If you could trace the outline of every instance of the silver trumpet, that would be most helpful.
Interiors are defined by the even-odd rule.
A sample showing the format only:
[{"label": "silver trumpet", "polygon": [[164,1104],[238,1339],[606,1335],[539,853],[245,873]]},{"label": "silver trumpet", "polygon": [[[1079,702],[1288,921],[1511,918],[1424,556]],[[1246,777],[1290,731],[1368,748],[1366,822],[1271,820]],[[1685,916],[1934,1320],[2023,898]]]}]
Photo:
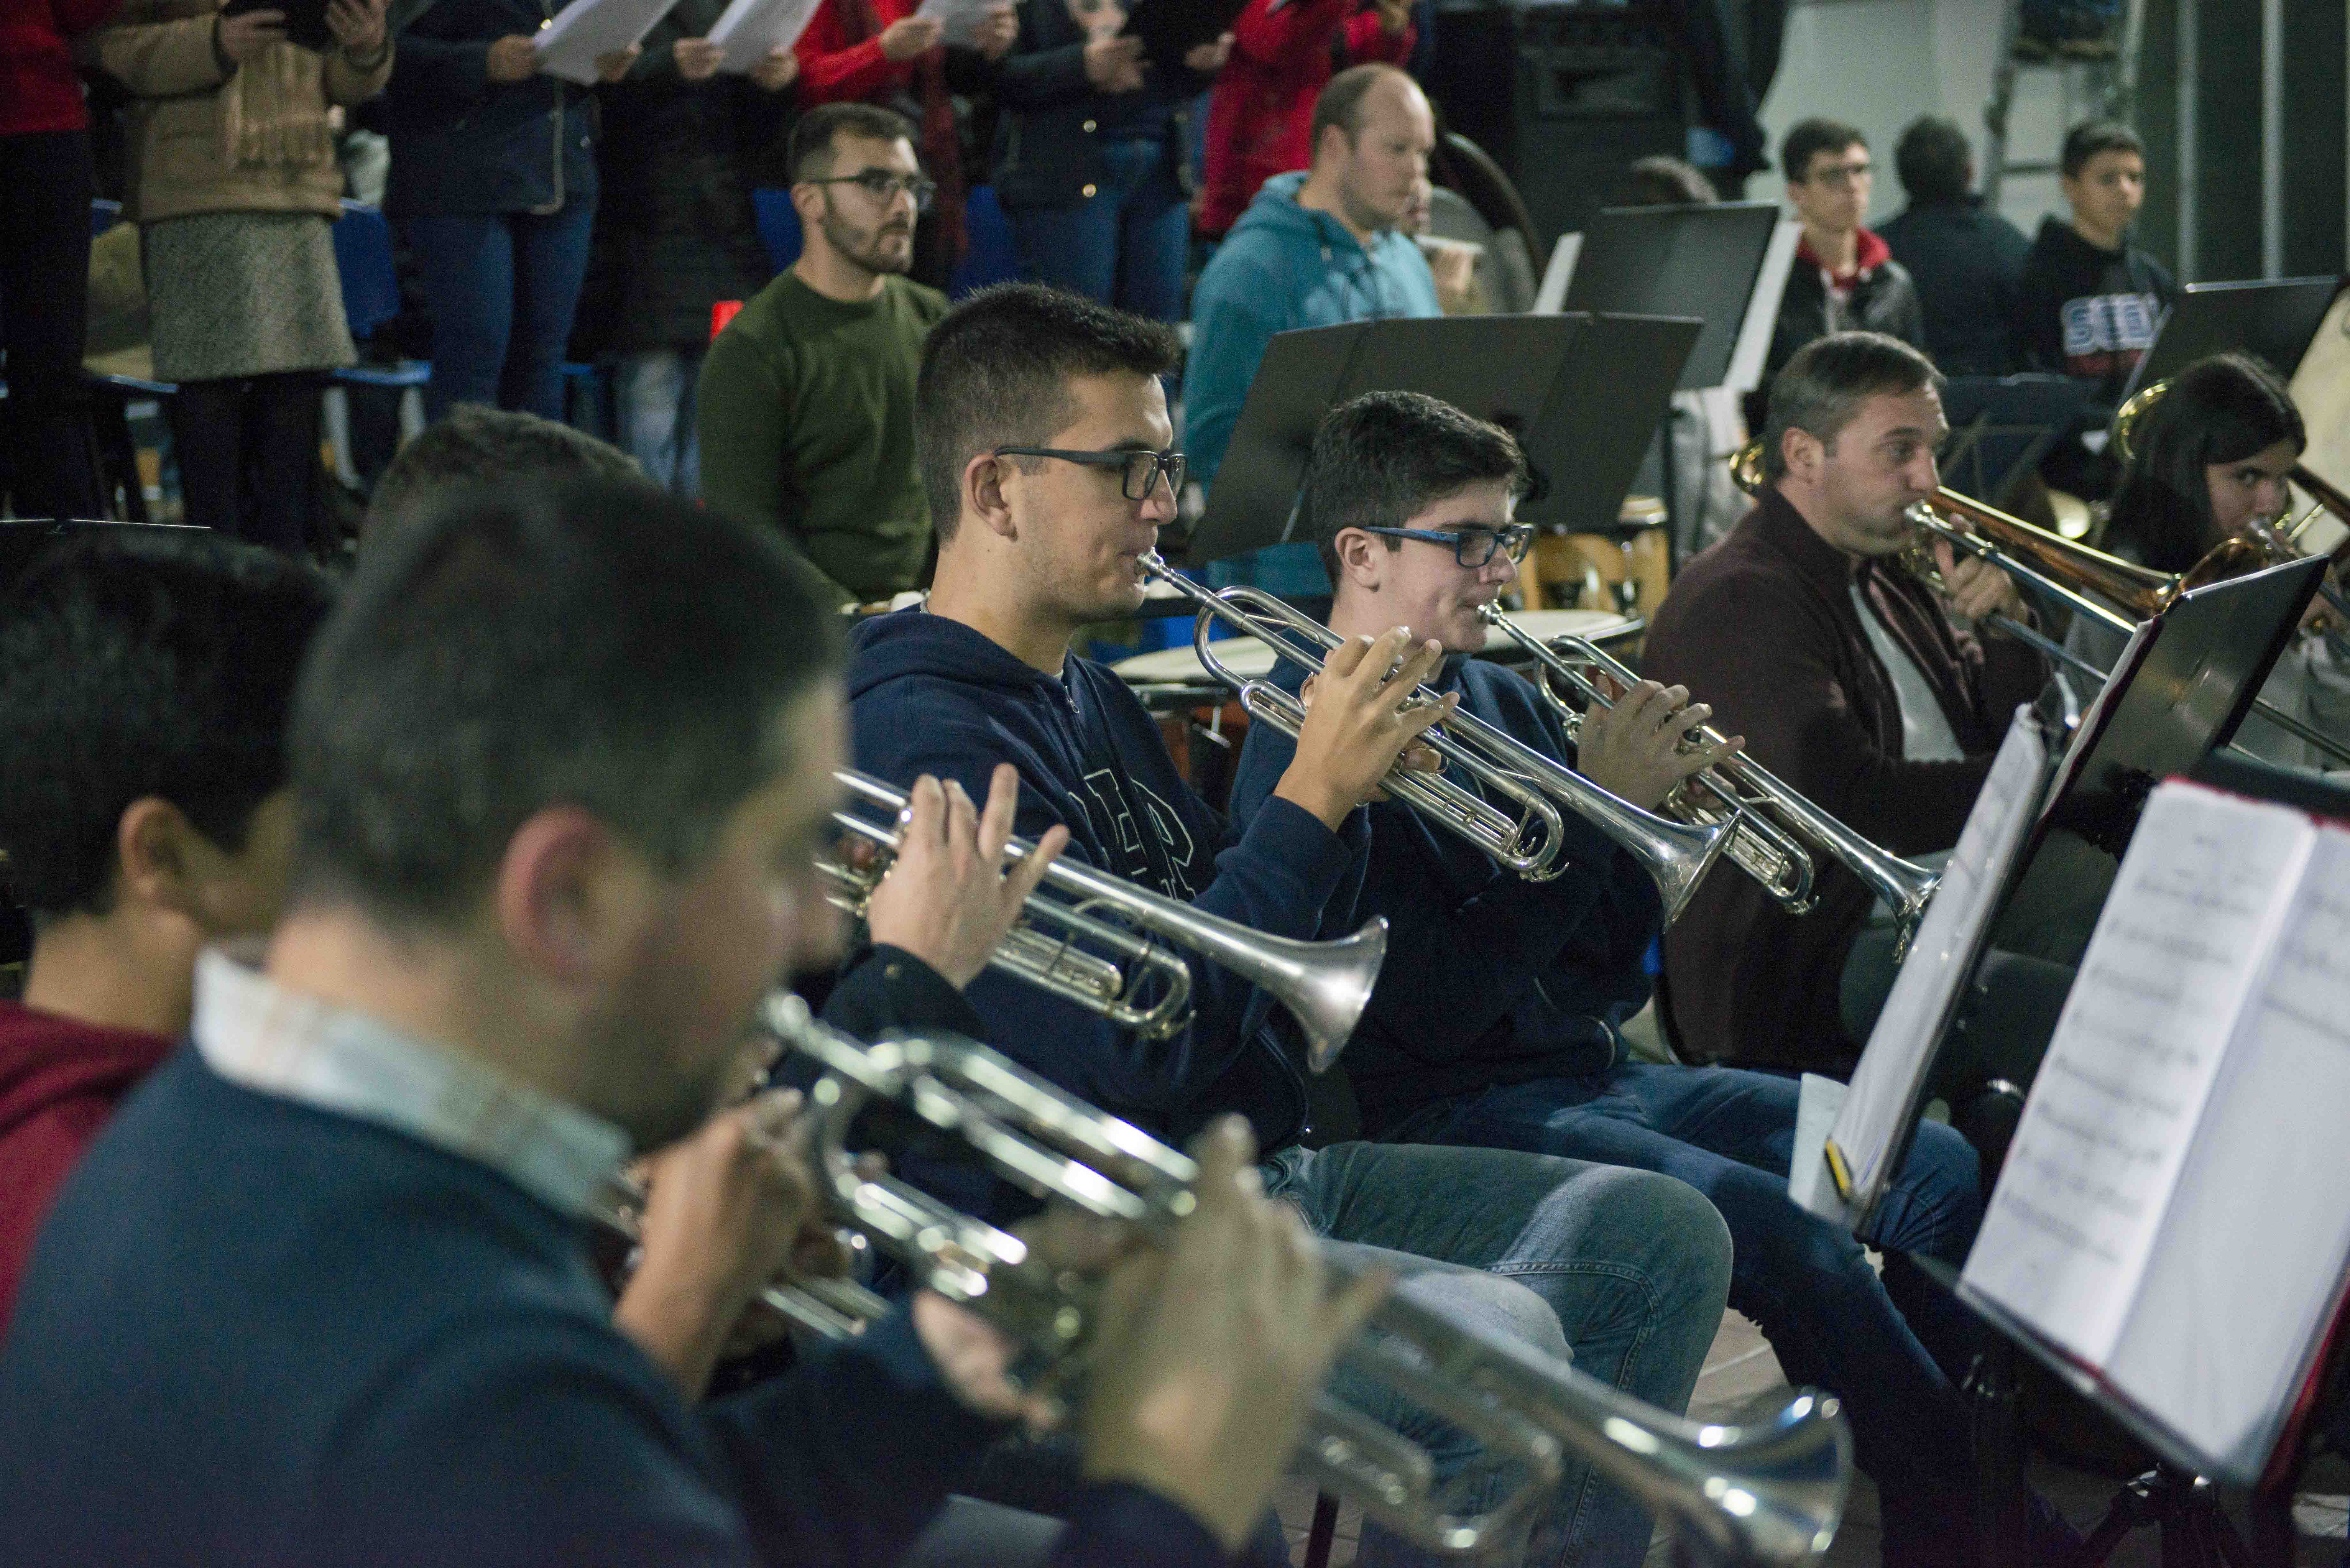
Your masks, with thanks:
[{"label": "silver trumpet", "polygon": [[[1554,1492],[1569,1450],[1633,1493],[1675,1529],[1684,1563],[1813,1563],[1833,1538],[1850,1481],[1852,1441],[1834,1398],[1805,1391],[1758,1420],[1738,1426],[1695,1423],[1655,1408],[1530,1347],[1484,1334],[1399,1293],[1388,1295],[1339,1364],[1478,1440],[1513,1482],[1506,1495],[1471,1512],[1447,1496],[1424,1449],[1326,1388],[1315,1401],[1295,1467],[1322,1488],[1359,1503],[1367,1516],[1431,1549],[1463,1555],[1517,1540]],[[1175,1224],[1196,1207],[1194,1162],[1128,1124],[1076,1100],[984,1047],[959,1040],[899,1035],[867,1046],[813,1020],[797,998],[777,992],[764,1004],[764,1022],[786,1045],[825,1067],[812,1092],[819,1175],[835,1211],[908,1264],[916,1281],[984,1314],[1021,1343],[1039,1386],[1078,1393],[1095,1303],[1087,1282],[1049,1270],[1018,1238],[974,1220],[893,1178],[861,1175],[847,1144],[850,1125],[868,1104],[883,1099],[964,1140],[998,1174],[1032,1193],[1101,1217],[1153,1227]]]},{"label": "silver trumpet", "polygon": [[[1473,715],[1456,711],[1422,737],[1441,760],[1475,782],[1475,789],[1399,764],[1383,782],[1387,793],[1484,851],[1500,865],[1529,880],[1546,880],[1565,870],[1562,809],[1575,813],[1638,858],[1659,888],[1669,926],[1728,843],[1729,824],[1682,824],[1645,811]],[[1269,645],[1283,658],[1314,674],[1322,670],[1326,654],[1345,640],[1273,596],[1247,587],[1206,589],[1175,572],[1154,552],[1140,557],[1144,574],[1173,587],[1201,606],[1194,628],[1195,648],[1205,670],[1232,689],[1251,716],[1294,738],[1303,725],[1305,706],[1269,680],[1245,679],[1214,656],[1209,633],[1217,619]],[[1422,687],[1412,701],[1436,702],[1439,694]],[[1491,796],[1509,802],[1516,815],[1493,805]]]},{"label": "silver trumpet", "polygon": [[[1299,1024],[1310,1071],[1323,1073],[1339,1056],[1369,998],[1385,952],[1387,920],[1376,916],[1349,936],[1326,941],[1299,940],[1260,932],[1065,857],[1055,861],[1024,907],[1024,917],[993,955],[990,965],[1101,1015],[1147,1039],[1162,1039],[1180,1030],[1191,1019],[1191,972],[1180,947],[1227,968],[1272,995]],[[834,859],[820,867],[834,886],[833,902],[861,918],[900,842],[893,823],[908,808],[907,794],[868,775],[844,769],[835,776],[852,797],[891,814],[887,824],[844,807],[832,816],[842,831],[868,842],[879,853],[865,869]],[[1006,846],[1007,859],[1024,858],[1035,846],[1016,838]]]},{"label": "silver trumpet", "polygon": [[[1939,884],[1939,873],[1898,857],[1856,833],[1750,757],[1737,753],[1695,776],[1695,791],[1685,785],[1666,803],[1669,810],[1735,824],[1727,856],[1793,914],[1804,914],[1815,905],[1814,855],[1832,857],[1860,878],[1894,913],[1904,947]],[[1613,702],[1585,672],[1595,667],[1627,688],[1640,677],[1586,638],[1562,637],[1544,643],[1494,606],[1486,605],[1481,618],[1533,656],[1544,672],[1560,680],[1586,702]],[[1537,683],[1565,721],[1571,737],[1579,733],[1582,715],[1545,680]],[[1708,724],[1692,732],[1698,744],[1715,744],[1725,737]]]}]

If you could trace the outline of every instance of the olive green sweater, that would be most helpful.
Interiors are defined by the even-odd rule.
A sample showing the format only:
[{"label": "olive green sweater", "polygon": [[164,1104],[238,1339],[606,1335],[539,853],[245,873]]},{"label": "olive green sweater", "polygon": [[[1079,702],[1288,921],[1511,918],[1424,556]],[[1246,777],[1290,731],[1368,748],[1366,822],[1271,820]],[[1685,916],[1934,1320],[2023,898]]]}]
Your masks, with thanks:
[{"label": "olive green sweater", "polygon": [[916,460],[913,406],[916,378],[924,339],[948,307],[943,295],[899,276],[889,276],[872,303],[844,303],[821,296],[787,270],[748,303],[712,342],[700,374],[697,400],[702,492],[706,504],[745,520],[775,524],[841,602],[873,602],[920,585],[932,531]]}]

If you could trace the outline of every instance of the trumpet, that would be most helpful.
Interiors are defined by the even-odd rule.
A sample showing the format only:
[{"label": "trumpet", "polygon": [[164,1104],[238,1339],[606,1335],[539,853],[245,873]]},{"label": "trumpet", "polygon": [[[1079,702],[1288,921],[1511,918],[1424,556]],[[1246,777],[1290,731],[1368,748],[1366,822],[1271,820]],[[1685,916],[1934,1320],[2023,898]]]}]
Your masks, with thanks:
[{"label": "trumpet", "polygon": [[[1636,857],[1659,888],[1667,925],[1682,911],[1698,883],[1724,851],[1733,828],[1730,823],[1684,824],[1645,811],[1473,715],[1456,711],[1422,737],[1447,766],[1459,768],[1477,787],[1463,787],[1440,773],[1423,773],[1399,764],[1382,781],[1387,793],[1486,853],[1501,866],[1531,881],[1547,880],[1565,871],[1563,810],[1573,811]],[[1269,645],[1282,658],[1314,674],[1323,670],[1326,654],[1345,639],[1270,595],[1244,586],[1210,591],[1172,571],[1154,551],[1140,557],[1143,574],[1170,585],[1201,607],[1194,626],[1194,647],[1206,670],[1233,690],[1251,716],[1294,738],[1304,725],[1305,705],[1269,680],[1243,678],[1213,654],[1209,633],[1218,620]],[[1422,686],[1411,700],[1415,704],[1439,701],[1439,695]],[[1489,795],[1510,803],[1516,815],[1493,805]]]},{"label": "trumpet", "polygon": [[[1338,1058],[1368,1000],[1385,954],[1387,920],[1377,915],[1347,938],[1310,942],[1260,932],[1071,860],[1055,860],[1024,907],[1024,916],[990,959],[991,966],[1087,1009],[1149,1040],[1167,1038],[1190,1023],[1191,975],[1188,961],[1166,941],[1232,970],[1278,1001],[1298,1023],[1311,1072],[1323,1073]],[[862,869],[837,858],[819,862],[836,905],[862,919],[900,842],[895,828],[845,807],[832,814],[836,826],[878,851]],[[843,770],[835,778],[851,797],[901,815],[909,807],[905,793],[863,774]],[[1006,858],[1015,861],[1033,852],[1034,845],[1015,838],[1006,846]]]},{"label": "trumpet", "polygon": [[[1391,1293],[1342,1355],[1341,1364],[1466,1433],[1508,1464],[1513,1486],[1475,1511],[1461,1511],[1436,1480],[1428,1454],[1379,1420],[1326,1389],[1314,1405],[1295,1466],[1319,1486],[1359,1503],[1367,1516],[1436,1551],[1466,1554],[1513,1538],[1554,1491],[1570,1449],[1632,1492],[1677,1530],[1687,1562],[1797,1565],[1814,1562],[1833,1537],[1849,1485],[1852,1440],[1832,1397],[1802,1392],[1765,1417],[1742,1426],[1700,1425],[1659,1410],[1531,1348],[1468,1327],[1439,1310]],[[834,1209],[907,1263],[918,1282],[986,1315],[1023,1345],[1034,1380],[1058,1390],[1080,1375],[1096,1305],[1087,1282],[1051,1271],[1015,1237],[967,1217],[894,1179],[861,1174],[845,1139],[866,1105],[885,1099],[967,1142],[995,1172],[1029,1191],[1098,1216],[1156,1228],[1175,1223],[1195,1208],[1196,1167],[1187,1157],[970,1042],[904,1035],[865,1045],[813,1020],[798,998],[778,992],[764,1005],[764,1022],[786,1045],[826,1069],[812,1090],[819,1176]]]},{"label": "trumpet", "polygon": [[[1698,793],[1684,784],[1667,803],[1675,809],[1735,824],[1727,855],[1792,914],[1804,914],[1817,903],[1813,886],[1815,855],[1831,857],[1850,870],[1892,911],[1904,949],[1939,884],[1939,873],[1905,859],[1860,836],[1744,753],[1734,753],[1695,776]],[[1533,655],[1544,671],[1565,681],[1585,702],[1611,703],[1584,670],[1596,668],[1628,690],[1638,674],[1586,639],[1564,636],[1546,644],[1491,603],[1481,609],[1481,618]],[[1565,721],[1571,738],[1579,734],[1582,715],[1544,680],[1540,687]],[[1697,744],[1716,745],[1725,737],[1708,724],[1692,732]]]}]

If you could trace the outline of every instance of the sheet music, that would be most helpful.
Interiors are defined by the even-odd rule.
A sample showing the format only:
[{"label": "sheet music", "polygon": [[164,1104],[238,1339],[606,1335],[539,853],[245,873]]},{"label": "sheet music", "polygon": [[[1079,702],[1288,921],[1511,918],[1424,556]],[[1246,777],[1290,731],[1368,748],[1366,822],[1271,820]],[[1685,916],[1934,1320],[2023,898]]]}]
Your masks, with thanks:
[{"label": "sheet music", "polygon": [[2320,833],[2266,970],[2239,1025],[2167,1216],[2154,1257],[2106,1376],[2115,1387],[2201,1450],[2207,1470],[2248,1485],[2264,1465],[2341,1291],[2344,1260],[2350,1255],[2350,836],[2334,828]]},{"label": "sheet music", "polygon": [[2112,1358],[2234,1027],[2316,834],[2303,815],[2175,782],[2154,792],[2070,992],[1964,1273],[1964,1281],[2094,1367]]},{"label": "sheet music", "polygon": [[584,87],[597,82],[598,57],[638,44],[675,4],[675,0],[571,0],[533,37],[541,69]]},{"label": "sheet music", "polygon": [[2035,815],[2045,772],[2046,748],[2028,709],[2018,708],[1865,1048],[1830,1135],[1844,1158],[1855,1188],[1849,1206],[1827,1190],[1835,1208],[1814,1208],[1825,1216],[1856,1227],[1864,1221],[1888,1185],[1938,1047],[1972,968],[2014,857]]},{"label": "sheet music", "polygon": [[922,0],[915,15],[920,17],[939,19],[942,25],[943,42],[969,47],[972,42],[978,26],[997,5],[1005,4],[1007,0]]},{"label": "sheet music", "polygon": [[722,47],[721,71],[745,74],[763,61],[773,48],[792,47],[811,20],[820,0],[733,0],[708,33],[709,40]]}]

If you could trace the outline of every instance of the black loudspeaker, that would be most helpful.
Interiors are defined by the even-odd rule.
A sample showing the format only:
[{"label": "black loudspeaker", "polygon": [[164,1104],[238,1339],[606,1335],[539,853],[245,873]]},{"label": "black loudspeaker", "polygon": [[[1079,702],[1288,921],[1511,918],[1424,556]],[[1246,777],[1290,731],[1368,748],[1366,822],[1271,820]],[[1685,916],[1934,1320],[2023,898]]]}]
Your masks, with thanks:
[{"label": "black loudspeaker", "polygon": [[1622,201],[1628,163],[1654,154],[1685,156],[1690,115],[1684,69],[1654,5],[1633,4],[1465,5],[1438,9],[1436,49],[1427,82],[1449,126],[1485,148],[1513,181],[1541,233],[1538,271],[1557,234],[1579,230],[1597,208]]}]

